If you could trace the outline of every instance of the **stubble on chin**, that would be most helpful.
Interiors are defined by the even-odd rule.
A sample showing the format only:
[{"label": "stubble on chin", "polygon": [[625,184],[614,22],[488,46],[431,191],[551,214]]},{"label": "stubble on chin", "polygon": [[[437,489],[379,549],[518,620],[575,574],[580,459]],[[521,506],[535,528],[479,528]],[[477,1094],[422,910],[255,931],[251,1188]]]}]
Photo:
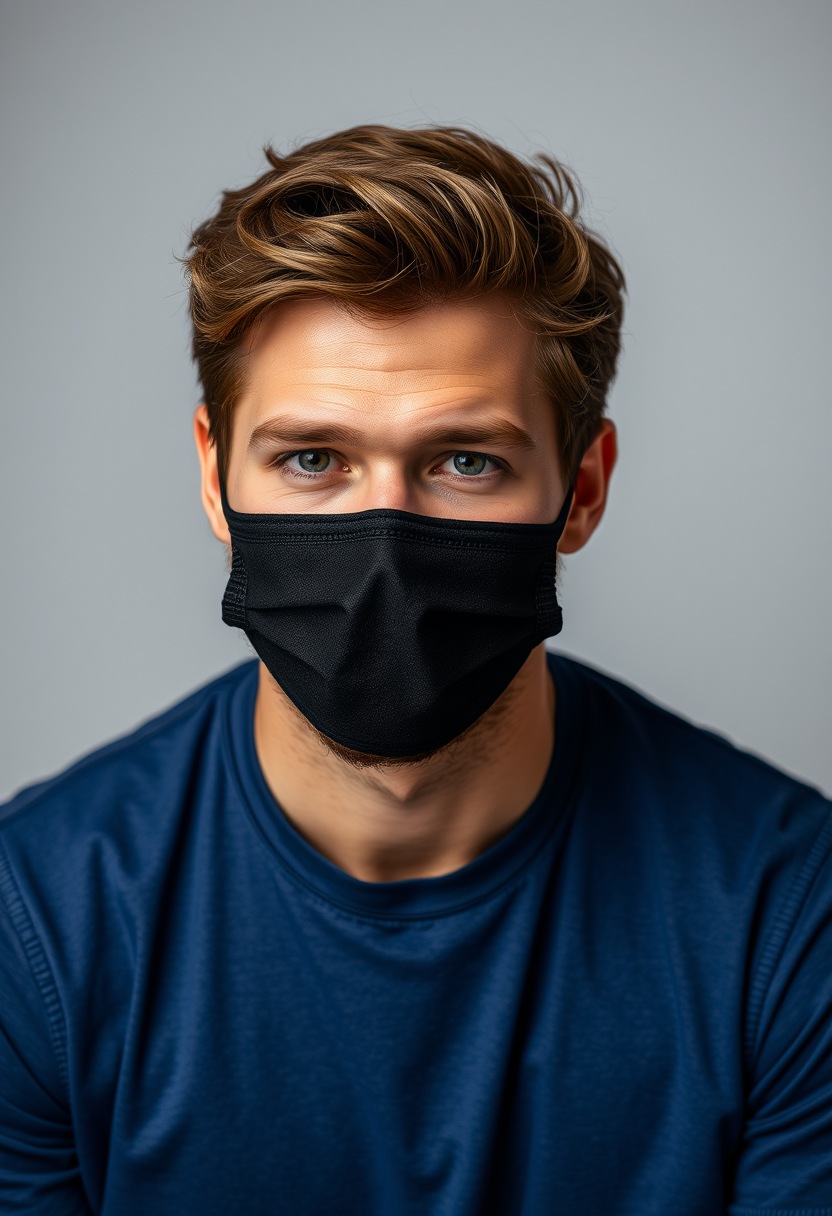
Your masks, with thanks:
[{"label": "stubble on chin", "polygon": [[457,736],[444,745],[419,754],[403,757],[380,756],[351,749],[331,739],[320,731],[294,704],[271,673],[262,663],[269,683],[297,734],[306,740],[313,739],[322,750],[355,770],[383,771],[393,769],[427,767],[438,757],[442,756],[444,763],[456,770],[474,766],[493,754],[505,732],[505,721],[519,693],[518,680],[514,679],[484,714]]}]

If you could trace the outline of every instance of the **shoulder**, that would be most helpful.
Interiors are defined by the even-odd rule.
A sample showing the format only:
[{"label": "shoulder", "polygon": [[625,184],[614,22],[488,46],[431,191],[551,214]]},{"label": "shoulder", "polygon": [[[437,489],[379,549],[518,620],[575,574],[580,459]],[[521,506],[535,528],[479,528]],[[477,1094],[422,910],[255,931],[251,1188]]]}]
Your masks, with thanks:
[{"label": "shoulder", "polygon": [[245,680],[255,678],[256,660],[248,660],[205,684],[125,734],[99,746],[54,775],[24,787],[0,807],[0,849],[13,856],[37,858],[38,866],[48,867],[50,860],[65,870],[71,858],[96,843],[101,848],[107,840],[116,841],[127,852],[164,831],[165,821],[177,815],[192,799],[199,784],[195,771],[212,762],[221,763],[226,706],[235,689]]},{"label": "shoulder", "polygon": [[25,787],[0,807],[0,1070],[5,1069],[17,1116],[38,1129],[55,1126],[54,1140],[69,1134],[68,1110],[79,1060],[108,1079],[116,1075],[135,991],[158,956],[157,944],[166,941],[170,897],[198,864],[199,844],[212,829],[218,811],[227,801],[227,718],[246,680],[256,680],[257,660],[245,662],[209,682],[129,732],[93,750],[53,776]]},{"label": "shoulder", "polygon": [[784,900],[792,884],[806,885],[810,871],[817,871],[832,842],[832,803],[823,792],[714,731],[694,723],[622,681],[566,656],[555,654],[549,658],[556,684],[583,719],[581,782],[589,819],[597,825],[601,821],[613,847],[630,851],[642,843],[681,884],[711,885],[715,882],[744,890],[751,899],[753,890]]},{"label": "shoulder", "polygon": [[699,725],[619,679],[563,654],[550,654],[550,665],[559,687],[564,682],[584,711],[586,730],[595,752],[607,754],[610,765],[622,774],[636,769],[647,779],[663,784],[681,785],[695,797],[707,794],[714,798],[770,799],[802,797],[832,809],[832,804],[820,790],[747,749],[739,746],[717,730]]},{"label": "shoulder", "polygon": [[[801,1020],[812,1016],[819,972],[826,967],[832,926],[832,803],[824,793],[715,732],[692,723],[619,680],[565,656],[553,655],[551,661],[560,699],[581,721],[575,823],[579,859],[595,885],[604,915],[631,927],[633,945],[637,925],[650,949],[660,941],[698,993],[714,992],[714,1004],[731,1009],[731,994],[742,993],[744,1042],[750,1068],[766,1035],[770,1044],[785,1044]],[[795,994],[793,1013],[777,1022],[777,1037],[771,1027],[781,994],[790,984]]]}]

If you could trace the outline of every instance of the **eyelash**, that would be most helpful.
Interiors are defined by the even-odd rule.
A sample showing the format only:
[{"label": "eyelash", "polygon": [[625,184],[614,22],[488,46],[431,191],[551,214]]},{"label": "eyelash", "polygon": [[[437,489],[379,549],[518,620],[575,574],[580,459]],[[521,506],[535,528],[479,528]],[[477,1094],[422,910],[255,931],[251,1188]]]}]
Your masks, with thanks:
[{"label": "eyelash", "polygon": [[269,468],[279,469],[283,475],[303,480],[319,480],[323,474],[317,474],[307,473],[301,470],[286,467],[289,460],[294,457],[308,451],[315,451],[331,453],[329,449],[314,449],[304,448],[282,453],[269,462]]},{"label": "eyelash", "polygon": [[[309,451],[324,452],[330,455],[334,455],[331,449],[323,448],[305,448],[281,453],[269,462],[268,468],[279,469],[282,475],[291,477],[301,480],[320,480],[328,470],[317,474],[288,467],[288,461],[294,457]],[[492,455],[467,449],[457,449],[444,458],[447,460],[458,454],[481,456],[495,464],[496,469],[488,473],[474,475],[454,474],[444,474],[460,482],[483,481],[499,472],[504,472],[508,469],[504,461]]]}]

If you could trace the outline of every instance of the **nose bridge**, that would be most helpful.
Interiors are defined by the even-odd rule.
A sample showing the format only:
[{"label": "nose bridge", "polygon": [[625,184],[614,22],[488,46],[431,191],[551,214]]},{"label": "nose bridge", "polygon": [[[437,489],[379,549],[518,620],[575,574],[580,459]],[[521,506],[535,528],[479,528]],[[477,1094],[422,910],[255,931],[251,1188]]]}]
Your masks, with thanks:
[{"label": "nose bridge", "polygon": [[375,508],[413,510],[416,499],[416,476],[405,444],[395,451],[377,452],[368,460],[359,490],[361,503],[356,509],[363,510]]}]

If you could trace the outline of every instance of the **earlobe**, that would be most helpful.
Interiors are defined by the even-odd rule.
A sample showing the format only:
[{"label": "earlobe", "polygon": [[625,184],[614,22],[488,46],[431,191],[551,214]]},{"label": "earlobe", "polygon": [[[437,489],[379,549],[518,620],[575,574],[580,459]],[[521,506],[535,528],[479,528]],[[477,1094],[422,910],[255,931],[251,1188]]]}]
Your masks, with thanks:
[{"label": "earlobe", "polygon": [[210,439],[210,426],[206,407],[202,402],[197,408],[194,415],[194,434],[201,470],[201,499],[212,530],[215,536],[225,544],[230,545],[231,539],[222,509],[219,487],[216,446]]},{"label": "earlobe", "polygon": [[610,479],[617,459],[617,437],[615,425],[611,420],[604,418],[595,437],[586,449],[575,478],[573,502],[564,532],[558,547],[558,553],[565,554],[576,552],[584,547],[596,529],[603,515],[607,500]]}]

